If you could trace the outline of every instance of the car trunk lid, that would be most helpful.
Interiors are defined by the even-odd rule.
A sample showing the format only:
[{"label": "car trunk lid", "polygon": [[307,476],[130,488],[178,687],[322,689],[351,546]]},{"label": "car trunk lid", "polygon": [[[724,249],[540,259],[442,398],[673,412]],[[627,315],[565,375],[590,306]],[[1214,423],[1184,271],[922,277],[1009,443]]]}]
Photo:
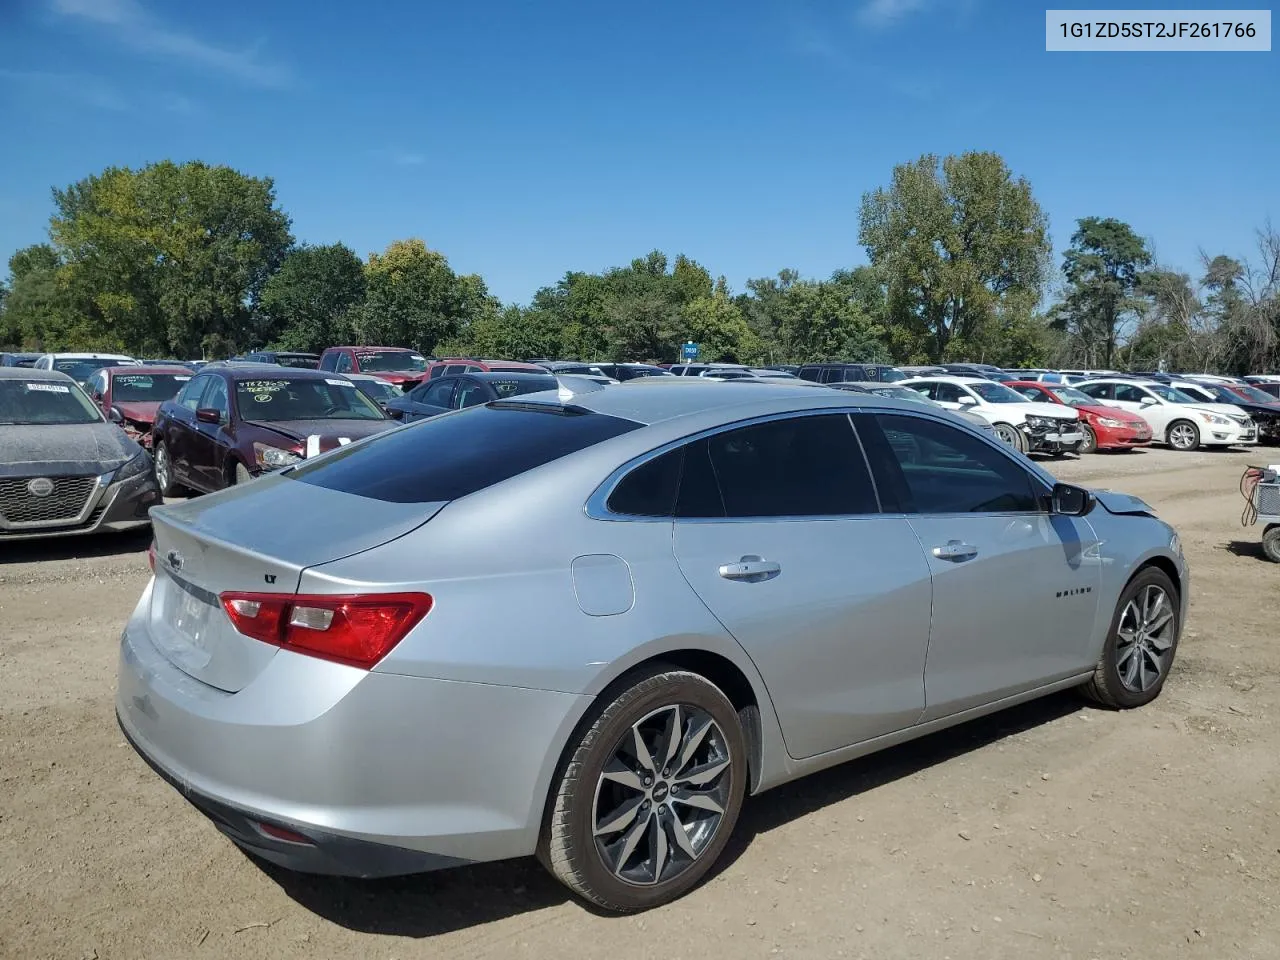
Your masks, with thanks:
[{"label": "car trunk lid", "polygon": [[443,503],[406,504],[377,501],[290,480],[281,476],[271,476],[215,495],[155,510],[152,515],[155,538],[155,582],[148,623],[154,644],[174,665],[195,679],[227,692],[237,692],[258,675],[278,652],[278,648],[236,632],[218,597],[226,591],[295,594],[303,569],[366,551],[408,533],[435,515]]}]

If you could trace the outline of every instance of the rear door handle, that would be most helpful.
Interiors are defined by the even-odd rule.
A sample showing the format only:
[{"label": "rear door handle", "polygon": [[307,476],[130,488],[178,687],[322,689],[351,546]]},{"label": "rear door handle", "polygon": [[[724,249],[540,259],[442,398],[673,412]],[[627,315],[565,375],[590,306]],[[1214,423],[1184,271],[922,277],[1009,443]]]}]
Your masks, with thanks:
[{"label": "rear door handle", "polygon": [[719,567],[719,575],[725,579],[749,582],[757,582],[769,579],[781,573],[781,564],[773,561],[767,561],[758,556],[747,555],[740,558],[738,562],[723,564]]},{"label": "rear door handle", "polygon": [[950,540],[945,544],[933,547],[932,552],[933,556],[939,559],[954,561],[963,561],[975,557],[978,553],[978,549],[974,546],[958,540]]}]

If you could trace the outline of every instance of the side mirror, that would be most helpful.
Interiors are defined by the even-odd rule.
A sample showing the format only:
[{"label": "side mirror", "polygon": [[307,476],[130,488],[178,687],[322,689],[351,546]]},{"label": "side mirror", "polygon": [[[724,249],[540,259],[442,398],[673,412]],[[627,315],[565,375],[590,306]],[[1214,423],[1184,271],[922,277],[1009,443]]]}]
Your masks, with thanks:
[{"label": "side mirror", "polygon": [[963,406],[971,406],[976,405],[976,401],[973,397],[966,395],[962,395],[958,402]]},{"label": "side mirror", "polygon": [[124,422],[124,418],[121,412],[118,408],[113,406],[110,410],[109,415],[110,420],[114,423],[121,424]]},{"label": "side mirror", "polygon": [[1144,395],[1140,402],[1141,405],[1146,406],[1156,404],[1157,402],[1156,398],[1150,395]]},{"label": "side mirror", "polygon": [[198,422],[216,425],[221,423],[221,416],[220,411],[214,408],[201,408],[196,410],[196,418]]},{"label": "side mirror", "polygon": [[1052,512],[1060,515],[1080,517],[1089,513],[1093,508],[1095,501],[1093,496],[1087,489],[1063,483],[1056,483],[1053,488],[1051,496],[1051,502]]}]

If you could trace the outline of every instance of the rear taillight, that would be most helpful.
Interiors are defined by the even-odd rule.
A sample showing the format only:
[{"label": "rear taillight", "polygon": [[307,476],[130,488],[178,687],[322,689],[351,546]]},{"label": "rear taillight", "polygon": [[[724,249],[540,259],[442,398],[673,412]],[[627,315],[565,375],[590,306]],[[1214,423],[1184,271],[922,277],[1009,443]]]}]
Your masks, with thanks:
[{"label": "rear taillight", "polygon": [[249,637],[301,653],[367,669],[377,663],[431,610],[433,600],[429,595],[417,593],[351,595],[340,596],[243,593],[223,593],[219,599],[237,631]]},{"label": "rear taillight", "polygon": [[156,563],[156,543],[154,538],[148,549],[148,561],[150,569],[154,574]]}]

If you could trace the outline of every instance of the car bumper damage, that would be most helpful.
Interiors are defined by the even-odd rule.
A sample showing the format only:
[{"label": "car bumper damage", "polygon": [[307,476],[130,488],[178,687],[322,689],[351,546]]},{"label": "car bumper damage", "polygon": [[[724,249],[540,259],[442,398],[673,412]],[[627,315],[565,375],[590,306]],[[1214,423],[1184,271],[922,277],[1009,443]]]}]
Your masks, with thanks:
[{"label": "car bumper damage", "polygon": [[101,473],[90,472],[102,469],[99,464],[60,464],[43,472],[27,469],[20,475],[0,475],[0,541],[34,539],[108,532],[122,532],[148,526],[150,508],[159,504],[162,500],[148,461],[145,470],[117,479],[124,467]]}]

